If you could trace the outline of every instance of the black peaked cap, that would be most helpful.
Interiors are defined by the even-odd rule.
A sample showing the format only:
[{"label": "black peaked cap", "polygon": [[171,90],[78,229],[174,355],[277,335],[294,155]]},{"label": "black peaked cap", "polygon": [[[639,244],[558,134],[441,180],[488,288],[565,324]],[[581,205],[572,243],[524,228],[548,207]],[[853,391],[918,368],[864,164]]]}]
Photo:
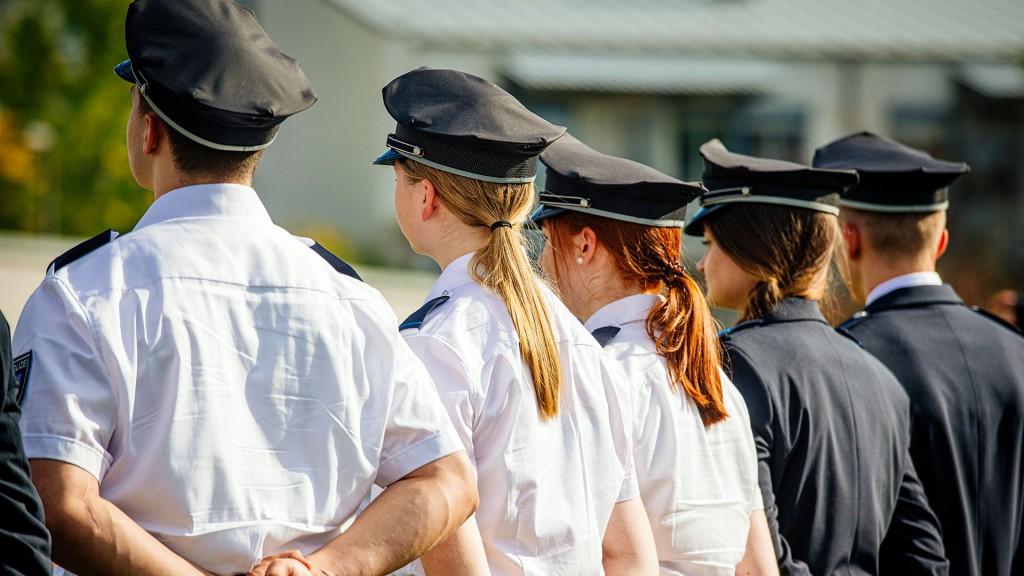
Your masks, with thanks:
[{"label": "black peaked cap", "polygon": [[819,169],[792,162],[744,155],[731,152],[716,138],[700,146],[700,153],[704,161],[702,180],[708,191],[700,197],[701,210],[688,222],[684,231],[691,235],[702,235],[705,217],[731,204],[740,203],[756,203],[781,205],[816,210],[833,214],[839,214],[838,204],[841,196],[858,182],[857,172],[850,170]]},{"label": "black peaked cap", "polygon": [[228,0],[135,0],[128,8],[125,26],[126,43],[129,59],[114,68],[118,76],[137,85],[156,112],[175,129],[195,141],[216,149],[245,151],[264,148],[273,141],[280,123],[286,118],[311,106],[317,100],[312,87],[296,60],[282,53],[260,25],[252,11]]},{"label": "black peaked cap", "polygon": [[546,168],[546,189],[539,194],[540,207],[530,219],[535,223],[563,213],[567,210],[652,226],[669,227],[680,227],[684,225],[687,204],[705,191],[701,184],[684,182],[638,162],[597,152],[568,134],[546,149],[540,158]]},{"label": "black peaked cap", "polygon": [[841,200],[840,205],[869,211],[898,213],[933,212],[946,209],[948,205],[948,186],[971,169],[966,163],[937,160],[925,152],[868,132],[862,132],[844,137],[816,150],[813,162],[815,167],[853,169],[860,175],[859,183]]},{"label": "black peaked cap", "polygon": [[396,131],[387,138],[388,152],[376,159],[373,164],[389,165],[399,158],[404,157],[444,171],[490,182],[507,183],[531,182],[536,178],[538,156],[546,147],[565,133],[566,128],[553,125],[531,112],[510,94],[489,81],[464,72],[422,67],[399,76],[383,88],[383,101],[388,112],[397,122]]}]

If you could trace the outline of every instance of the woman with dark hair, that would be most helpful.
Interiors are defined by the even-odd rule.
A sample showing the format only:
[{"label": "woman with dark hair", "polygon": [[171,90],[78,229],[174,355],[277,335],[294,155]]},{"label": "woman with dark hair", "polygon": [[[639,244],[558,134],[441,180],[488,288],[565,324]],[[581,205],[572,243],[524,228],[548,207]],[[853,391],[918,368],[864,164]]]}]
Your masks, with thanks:
[{"label": "woman with dark hair", "polygon": [[685,233],[704,236],[708,249],[697,266],[705,275],[710,303],[741,312],[740,323],[721,335],[732,377],[748,405],[759,461],[759,482],[782,573],[843,574],[945,574],[946,564],[936,522],[917,479],[909,454],[909,400],[893,375],[852,340],[831,329],[818,305],[825,294],[833,250],[839,237],[838,200],[858,179],[853,171],[813,169],[799,164],[732,154],[716,139],[700,148],[705,164],[703,180],[709,191],[701,196],[701,210],[686,224]]},{"label": "woman with dark hair", "polygon": [[625,575],[657,573],[653,544],[635,481],[628,393],[621,374],[593,339],[534,273],[524,248],[522,230],[533,204],[533,184],[539,154],[566,131],[530,113],[513,97],[486,80],[457,71],[421,68],[400,76],[383,89],[385,105],[398,124],[377,164],[392,164],[395,174],[395,210],[399,225],[413,249],[434,259],[443,270],[423,307],[400,325],[401,333],[426,366],[475,467],[481,499],[474,520],[422,557],[422,568],[437,574],[478,573],[483,556],[491,574]]},{"label": "woman with dark hair", "polygon": [[716,326],[699,286],[681,263],[681,234],[687,203],[703,192],[703,187],[679,181],[642,164],[598,153],[567,135],[548,148],[540,158],[547,167],[546,187],[532,221],[540,224],[548,241],[540,260],[548,276],[554,280],[565,303],[625,369],[633,391],[634,454],[641,495],[655,538],[662,575],[778,574],[757,482],[756,458],[747,413],[741,395],[722,372]]}]

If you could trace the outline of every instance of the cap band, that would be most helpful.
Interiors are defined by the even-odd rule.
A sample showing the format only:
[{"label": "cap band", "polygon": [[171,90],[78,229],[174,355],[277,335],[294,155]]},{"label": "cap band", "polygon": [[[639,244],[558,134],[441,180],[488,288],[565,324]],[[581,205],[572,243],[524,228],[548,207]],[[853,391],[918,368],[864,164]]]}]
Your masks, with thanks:
[{"label": "cap band", "polygon": [[461,148],[441,141],[426,133],[398,124],[395,134],[388,135],[387,146],[396,152],[410,159],[446,172],[493,183],[532,183],[536,177],[539,159],[537,155],[496,155],[477,150]]},{"label": "cap band", "polygon": [[706,207],[718,205],[724,205],[732,203],[750,203],[771,204],[810,209],[836,215],[840,213],[840,207],[830,204],[819,202],[772,196],[751,196],[729,196],[717,198],[707,201],[701,200],[701,206]]},{"label": "cap band", "polygon": [[[628,215],[591,208],[590,200],[582,197],[561,196],[545,191],[540,193],[539,200],[541,205],[560,208],[566,210],[604,217],[611,219],[654,227],[673,228],[683,228],[685,220],[667,219],[651,219]],[[542,214],[534,214],[538,216]]]},{"label": "cap band", "polygon": [[949,205],[949,200],[932,204],[910,205],[900,205],[875,203],[853,200],[841,199],[838,204],[842,207],[851,208],[865,211],[889,213],[930,213],[948,209]]}]

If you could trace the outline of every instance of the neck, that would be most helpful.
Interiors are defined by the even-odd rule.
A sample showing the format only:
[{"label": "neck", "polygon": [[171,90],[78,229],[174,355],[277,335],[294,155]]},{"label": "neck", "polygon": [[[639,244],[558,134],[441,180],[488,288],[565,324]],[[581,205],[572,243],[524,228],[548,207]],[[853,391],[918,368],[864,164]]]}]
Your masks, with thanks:
[{"label": "neck", "polygon": [[431,244],[423,250],[423,253],[435,261],[443,271],[455,260],[467,254],[477,251],[486,246],[489,240],[490,231],[466,226],[459,221],[451,225],[442,225],[440,234],[434,235]]},{"label": "neck", "polygon": [[151,189],[156,199],[173,190],[189,186],[208,184],[238,184],[252,187],[252,178],[225,177],[218,175],[203,175],[191,174],[180,171],[172,163],[168,166],[161,166],[154,170]]},{"label": "neck", "polygon": [[626,281],[617,271],[610,268],[610,259],[601,257],[606,255],[603,251],[599,251],[588,265],[586,270],[581,273],[587,297],[578,302],[574,313],[580,320],[585,322],[596,312],[605,306],[611,303],[629,296],[645,293],[638,284]]},{"label": "neck", "polygon": [[924,258],[910,259],[899,261],[886,260],[881,258],[865,258],[861,268],[861,277],[860,288],[864,297],[880,284],[891,279],[908,274],[919,272],[935,272],[936,268],[934,260],[929,260]]}]

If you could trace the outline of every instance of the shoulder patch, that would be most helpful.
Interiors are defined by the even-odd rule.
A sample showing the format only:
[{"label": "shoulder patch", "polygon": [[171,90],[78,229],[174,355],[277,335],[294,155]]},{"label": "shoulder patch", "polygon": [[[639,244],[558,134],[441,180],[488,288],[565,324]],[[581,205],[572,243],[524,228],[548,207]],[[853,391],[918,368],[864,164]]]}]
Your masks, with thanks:
[{"label": "shoulder patch", "polygon": [[730,328],[723,330],[718,334],[719,338],[726,338],[737,332],[753,327],[763,325],[765,322],[763,318],[759,318],[743,322],[742,322]]},{"label": "shoulder patch", "polygon": [[114,240],[119,234],[109,229],[73,247],[53,260],[47,268],[48,272],[51,268],[55,272],[60,269]]},{"label": "shoulder patch", "polygon": [[854,335],[843,325],[838,325],[840,326],[835,327],[835,331],[841,335],[848,338],[857,344],[860,348],[864,348],[863,342],[861,341]]},{"label": "shoulder patch", "polygon": [[13,388],[13,395],[18,405],[22,404],[28,385],[29,378],[31,370],[33,354],[31,350],[21,355],[14,359],[12,364],[14,377],[12,384]]},{"label": "shoulder patch", "polygon": [[969,309],[993,321],[1019,335],[1024,336],[1020,329],[1002,318],[984,309],[974,306],[970,306]]},{"label": "shoulder patch", "polygon": [[449,300],[450,296],[446,295],[442,295],[427,302],[420,308],[413,313],[399,325],[399,330],[404,330],[410,328],[418,328],[425,320],[429,313],[442,304]]},{"label": "shoulder patch", "polygon": [[351,277],[362,282],[362,278],[358,274],[353,267],[334,254],[318,243],[314,242],[310,248],[325,260],[338,272]]},{"label": "shoulder patch", "polygon": [[620,330],[620,327],[614,326],[605,326],[594,330],[592,334],[599,344],[604,347],[615,337]]}]

